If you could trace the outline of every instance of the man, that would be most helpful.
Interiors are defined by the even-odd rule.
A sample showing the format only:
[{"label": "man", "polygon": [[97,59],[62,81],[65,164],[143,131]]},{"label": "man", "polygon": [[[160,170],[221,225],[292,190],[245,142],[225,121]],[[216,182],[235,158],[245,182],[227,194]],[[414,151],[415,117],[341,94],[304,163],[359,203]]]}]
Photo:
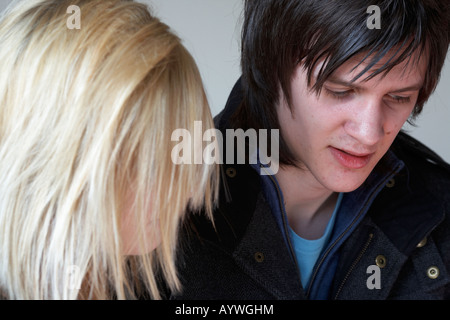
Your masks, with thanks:
[{"label": "man", "polygon": [[[413,0],[409,1],[301,0],[246,0],[242,39],[242,76],[232,91],[226,107],[216,119],[216,124],[221,131],[232,128],[280,130],[279,171],[271,172],[265,164],[223,164],[224,179],[220,203],[215,213],[214,224],[199,216],[187,222],[181,242],[185,252],[179,263],[183,291],[172,298],[190,299],[450,299],[450,166],[430,150],[401,131],[403,124],[417,116],[437,84],[449,47],[449,11],[447,1]],[[379,9],[379,29],[370,24],[370,7]]]}]

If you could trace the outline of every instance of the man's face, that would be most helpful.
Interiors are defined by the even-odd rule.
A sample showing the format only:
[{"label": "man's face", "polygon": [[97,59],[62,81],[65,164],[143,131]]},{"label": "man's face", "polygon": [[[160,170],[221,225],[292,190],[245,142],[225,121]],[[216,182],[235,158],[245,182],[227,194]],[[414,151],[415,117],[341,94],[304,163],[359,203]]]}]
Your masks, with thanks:
[{"label": "man's face", "polygon": [[[405,70],[406,61],[394,67],[384,78],[382,74],[364,82],[367,73],[351,84],[352,79],[364,69],[366,65],[362,64],[352,71],[361,59],[362,55],[350,60],[339,68],[325,83],[319,96],[307,86],[307,74],[300,64],[295,71],[291,82],[292,102],[292,113],[283,97],[277,107],[277,111],[282,135],[288,146],[300,165],[312,181],[329,190],[337,192],[349,192],[355,190],[364,182],[378,162],[387,151],[400,130],[409,117],[415,105],[424,80],[426,61],[421,58],[418,64],[410,63]],[[312,84],[321,66],[317,65]],[[385,63],[385,58],[380,64]]]}]

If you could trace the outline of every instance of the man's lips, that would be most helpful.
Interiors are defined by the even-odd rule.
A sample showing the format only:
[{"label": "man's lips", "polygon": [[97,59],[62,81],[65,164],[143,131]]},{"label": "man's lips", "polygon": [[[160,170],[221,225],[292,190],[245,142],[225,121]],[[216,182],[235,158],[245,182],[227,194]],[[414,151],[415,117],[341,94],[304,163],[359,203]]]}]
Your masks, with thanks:
[{"label": "man's lips", "polygon": [[338,162],[343,166],[350,169],[360,169],[364,167],[369,163],[371,158],[374,153],[363,153],[340,149],[330,146],[329,148],[331,153]]}]

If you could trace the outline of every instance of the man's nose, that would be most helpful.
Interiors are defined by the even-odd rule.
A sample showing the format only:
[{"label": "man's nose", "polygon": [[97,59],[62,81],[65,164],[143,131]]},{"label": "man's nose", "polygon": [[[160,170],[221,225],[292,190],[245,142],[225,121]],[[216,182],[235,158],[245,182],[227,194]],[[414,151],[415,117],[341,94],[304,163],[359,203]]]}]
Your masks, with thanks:
[{"label": "man's nose", "polygon": [[384,126],[385,124],[382,107],[383,102],[376,99],[372,99],[356,105],[350,113],[349,118],[345,125],[346,132],[360,143],[366,146],[372,146],[377,144],[385,134],[385,130]]}]

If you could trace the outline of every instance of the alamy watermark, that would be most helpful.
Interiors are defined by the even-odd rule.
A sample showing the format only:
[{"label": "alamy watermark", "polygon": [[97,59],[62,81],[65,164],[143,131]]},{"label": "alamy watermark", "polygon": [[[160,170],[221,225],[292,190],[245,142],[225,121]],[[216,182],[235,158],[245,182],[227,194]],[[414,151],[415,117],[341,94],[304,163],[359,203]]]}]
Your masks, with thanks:
[{"label": "alamy watermark", "polygon": [[[279,129],[274,129],[270,130],[270,138],[268,129],[261,129],[257,131],[254,129],[249,129],[245,131],[242,129],[229,129],[225,130],[225,145],[223,135],[221,131],[217,129],[208,129],[203,132],[202,121],[194,121],[194,131],[193,133],[186,129],[177,129],[172,132],[171,141],[180,142],[172,148],[171,157],[173,163],[178,165],[183,164],[224,164],[246,164],[261,164],[260,175],[272,175],[277,173],[279,168]],[[224,160],[223,154],[226,149],[226,155]],[[267,153],[270,147],[270,155]]]},{"label": "alamy watermark", "polygon": [[74,29],[81,29],[81,10],[78,6],[74,5],[70,5],[67,9],[67,14],[71,14],[67,19],[66,24],[67,28],[71,30]]},{"label": "alamy watermark", "polygon": [[379,6],[376,5],[372,5],[368,7],[367,12],[368,14],[372,14],[368,17],[366,24],[368,29],[381,29],[381,11]]},{"label": "alamy watermark", "polygon": [[65,275],[65,279],[64,288],[70,290],[80,290],[81,286],[81,282],[82,280],[80,267],[76,265],[72,265],[67,268]]},{"label": "alamy watermark", "polygon": [[381,289],[381,271],[379,266],[375,265],[371,265],[367,268],[366,273],[370,275],[366,281],[366,285],[369,290],[377,289],[377,290]]}]

